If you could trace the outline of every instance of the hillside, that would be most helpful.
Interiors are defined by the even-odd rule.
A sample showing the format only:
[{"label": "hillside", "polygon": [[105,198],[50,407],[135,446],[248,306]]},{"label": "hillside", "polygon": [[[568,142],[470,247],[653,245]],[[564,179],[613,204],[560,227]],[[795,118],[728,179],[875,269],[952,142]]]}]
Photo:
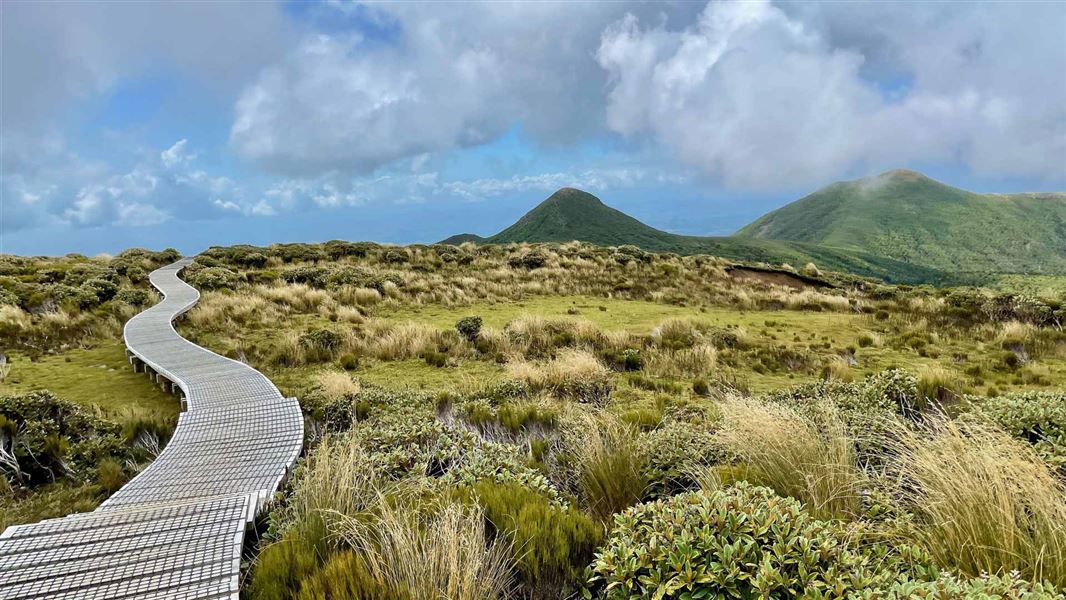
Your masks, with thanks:
[{"label": "hillside", "polygon": [[471,233],[463,233],[459,234],[453,235],[437,243],[444,244],[457,245],[468,242],[481,243],[485,242],[487,238]]},{"label": "hillside", "polygon": [[1066,273],[1066,193],[979,194],[948,186],[913,171],[897,170],[877,176],[833,184],[764,216],[740,230],[736,238],[801,242],[836,248],[859,250],[901,261],[954,273]]},{"label": "hillside", "polygon": [[[650,251],[684,254],[708,254],[739,261],[765,262],[775,264],[788,263],[799,267],[812,261],[821,268],[881,278],[887,281],[912,283],[944,280],[944,274],[932,269],[920,267],[854,250],[820,247],[804,243],[725,237],[683,236],[655,229],[628,215],[606,205],[595,196],[574,188],[563,188],[538,205],[512,225],[494,236],[477,240],[486,243],[555,242],[578,240],[605,246],[631,244]],[[447,239],[443,243],[459,243],[470,240],[467,233]]]}]

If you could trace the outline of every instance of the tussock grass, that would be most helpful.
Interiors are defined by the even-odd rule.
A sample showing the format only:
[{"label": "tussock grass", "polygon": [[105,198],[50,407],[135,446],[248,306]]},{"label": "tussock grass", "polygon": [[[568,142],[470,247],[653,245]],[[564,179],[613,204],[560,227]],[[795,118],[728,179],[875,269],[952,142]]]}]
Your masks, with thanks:
[{"label": "tussock grass", "polygon": [[647,350],[644,371],[649,375],[660,377],[691,378],[704,376],[713,371],[717,363],[718,352],[716,348],[708,344],[701,343],[689,348],[684,348],[676,351],[666,350],[656,347]]},{"label": "tussock grass", "polygon": [[547,391],[559,398],[568,398],[588,402],[605,402],[608,394],[613,385],[613,378],[608,368],[602,364],[596,356],[587,350],[564,348],[558,352],[556,358],[545,362],[518,361],[508,364],[509,377],[526,382],[533,391]]},{"label": "tussock grass", "polygon": [[330,369],[324,369],[315,374],[315,380],[317,385],[328,399],[335,399],[347,396],[355,396],[361,391],[361,384],[347,373],[342,371]]},{"label": "tussock grass", "polygon": [[483,511],[477,506],[465,506],[458,502],[448,502],[432,507],[397,505],[382,498],[373,520],[350,518],[342,519],[336,531],[345,544],[360,552],[367,574],[388,589],[407,591],[414,599],[489,600],[509,597],[511,587],[510,558],[510,544],[502,540],[488,542]]},{"label": "tussock grass", "polygon": [[819,423],[787,407],[742,397],[730,397],[718,403],[720,430],[715,434],[717,442],[747,468],[749,481],[772,488],[780,494],[801,500],[812,514],[820,518],[847,518],[858,514],[862,474],[857,464],[854,439],[848,434],[844,423],[829,411]]},{"label": "tussock grass", "polygon": [[920,521],[911,534],[942,564],[972,576],[986,572],[996,574],[1018,571],[1027,579],[1048,581],[1060,587],[1066,584],[1066,488],[1030,446],[993,427],[979,424],[963,424],[944,418],[937,418],[918,428],[897,427],[892,445],[901,484],[897,492]]},{"label": "tussock grass", "polygon": [[588,413],[580,416],[570,424],[569,451],[573,454],[577,467],[577,488],[588,511],[603,522],[608,522],[613,515],[638,502],[642,499],[648,483],[643,476],[644,456],[638,440],[638,429],[607,413]]}]

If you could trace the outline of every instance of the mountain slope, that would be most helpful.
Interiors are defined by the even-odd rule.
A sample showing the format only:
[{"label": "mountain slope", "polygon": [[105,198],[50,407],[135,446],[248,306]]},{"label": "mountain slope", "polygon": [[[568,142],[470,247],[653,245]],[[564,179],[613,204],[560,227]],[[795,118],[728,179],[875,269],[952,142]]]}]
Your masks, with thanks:
[{"label": "mountain slope", "polygon": [[951,187],[912,171],[896,170],[881,175],[831,185],[768,214],[741,229],[736,238],[801,242],[836,248],[859,250],[901,261],[954,273],[1066,273],[1066,194],[1056,193],[1011,194],[978,194]]},{"label": "mountain slope", "polygon": [[765,262],[777,264],[788,263],[798,266],[812,262],[825,269],[850,272],[861,275],[877,277],[896,282],[942,281],[944,275],[936,270],[919,267],[857,251],[818,247],[810,244],[724,237],[703,237],[678,235],[655,229],[622,212],[607,206],[593,195],[571,188],[563,188],[537,206],[512,225],[495,235],[483,240],[487,243],[537,242],[566,242],[576,240],[607,246],[629,244],[636,245],[646,250],[684,254],[708,254],[739,261]]},{"label": "mountain slope", "polygon": [[437,243],[441,244],[458,245],[466,242],[481,243],[485,243],[487,238],[471,233],[462,233],[450,236],[447,238]]}]

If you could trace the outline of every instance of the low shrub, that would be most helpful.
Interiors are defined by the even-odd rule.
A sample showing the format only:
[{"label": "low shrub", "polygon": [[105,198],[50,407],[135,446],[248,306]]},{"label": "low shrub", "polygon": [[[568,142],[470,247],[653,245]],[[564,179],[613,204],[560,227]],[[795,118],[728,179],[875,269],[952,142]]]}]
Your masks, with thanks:
[{"label": "low shrub", "polygon": [[477,339],[481,331],[483,321],[480,316],[468,316],[462,318],[456,322],[455,327],[457,332],[469,341],[473,341]]},{"label": "low shrub", "polygon": [[605,546],[595,557],[590,584],[601,597],[609,599],[648,598],[726,598],[843,597],[846,593],[860,592],[874,583],[861,556],[855,553],[841,534],[830,524],[811,517],[796,500],[775,495],[773,491],[741,482],[726,490],[687,493],[635,506],[618,515]]},{"label": "low shrub", "polygon": [[483,482],[473,488],[472,493],[481,507],[489,524],[490,537],[504,540],[511,544],[519,583],[534,598],[562,598],[576,592],[586,566],[591,563],[594,551],[602,542],[603,530],[601,526],[574,508],[559,508],[547,498],[520,485]]},{"label": "low shrub", "polygon": [[1029,442],[1045,461],[1061,471],[1066,471],[1066,392],[1018,392],[992,397],[967,396],[965,399],[969,408],[969,417],[978,417],[988,419],[1016,438]]}]

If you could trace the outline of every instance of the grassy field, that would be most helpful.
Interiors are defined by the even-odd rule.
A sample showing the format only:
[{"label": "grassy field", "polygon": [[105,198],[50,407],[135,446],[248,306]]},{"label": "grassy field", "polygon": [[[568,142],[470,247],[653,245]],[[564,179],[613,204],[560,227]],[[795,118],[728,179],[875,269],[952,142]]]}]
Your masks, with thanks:
[{"label": "grassy field", "polygon": [[181,407],[175,396],[164,392],[143,374],[134,373],[126,357],[124,344],[118,340],[102,340],[93,343],[91,348],[77,348],[59,354],[43,356],[34,362],[20,352],[7,355],[12,366],[9,376],[0,385],[0,395],[18,394],[34,390],[46,389],[61,397],[101,412],[105,417],[120,420],[133,414],[154,417],[176,417]]},{"label": "grassy field", "polygon": [[[554,245],[394,247],[334,242],[322,245],[218,248],[198,258],[183,276],[203,291],[201,302],[178,323],[179,332],[200,344],[253,365],[302,403],[309,433],[307,451],[268,515],[243,594],[250,598],[440,598],[475,600],[593,597],[602,600],[653,598],[664,581],[680,582],[673,594],[795,597],[794,590],[813,585],[886,597],[1055,597],[1066,583],[1066,345],[1064,306],[1056,299],[1036,300],[993,290],[898,287],[804,267],[802,278],[790,270],[737,272],[728,260],[575,244]],[[173,416],[177,404],[127,368],[121,346],[110,332],[129,309],[109,300],[86,312],[64,304],[65,315],[0,306],[0,334],[12,335],[14,370],[0,392],[19,395],[42,386],[121,423],[133,415]],[[120,479],[84,468],[76,478],[31,482],[0,498],[0,524],[30,521],[95,506]],[[24,264],[22,297],[32,303],[52,290]],[[724,566],[692,580],[710,560]],[[112,461],[130,451],[124,436]]]}]

